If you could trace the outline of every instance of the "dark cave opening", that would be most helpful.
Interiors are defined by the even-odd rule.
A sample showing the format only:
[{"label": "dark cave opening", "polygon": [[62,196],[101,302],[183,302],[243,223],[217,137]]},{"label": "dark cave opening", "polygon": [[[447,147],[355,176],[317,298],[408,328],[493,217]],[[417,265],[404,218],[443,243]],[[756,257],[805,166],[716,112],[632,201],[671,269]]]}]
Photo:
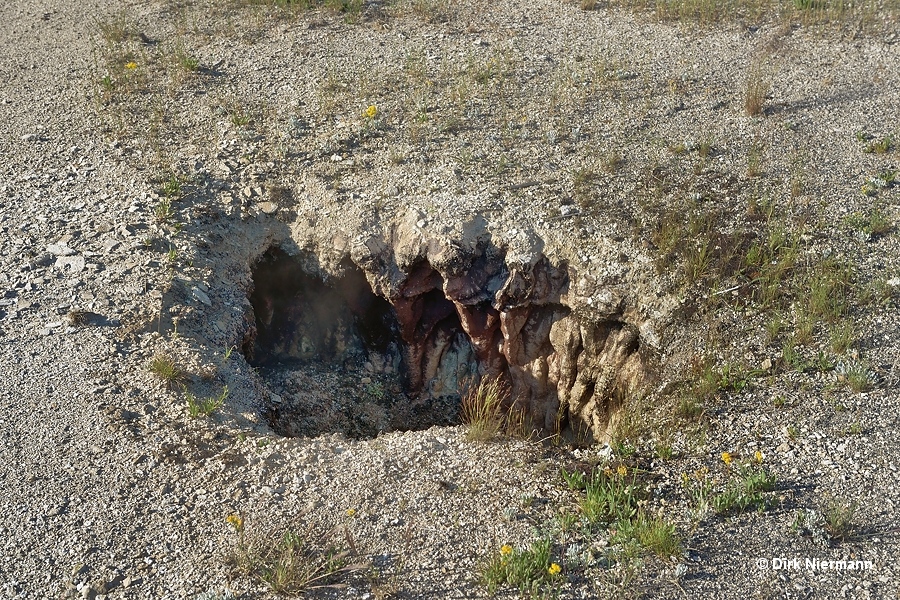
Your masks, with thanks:
[{"label": "dark cave opening", "polygon": [[423,258],[402,267],[387,260],[369,274],[348,258],[326,270],[315,254],[303,252],[293,255],[273,246],[252,267],[253,288],[248,295],[252,308],[243,350],[248,363],[257,368],[268,393],[267,415],[274,431],[287,436],[312,436],[334,432],[357,438],[374,437],[383,432],[459,424],[461,398],[484,377],[500,377],[510,387],[510,408],[521,409],[539,435],[586,429],[599,438],[608,435],[612,415],[645,378],[646,366],[641,349],[639,330],[618,311],[592,318],[577,314],[564,301],[570,283],[565,265],[554,266],[546,257],[529,266],[507,267],[502,252],[490,247],[476,249],[439,270]]},{"label": "dark cave opening", "polygon": [[433,281],[435,287],[415,296],[404,306],[413,305],[414,318],[401,321],[392,303],[374,293],[363,272],[348,259],[339,264],[338,275],[323,278],[314,255],[291,256],[279,248],[270,248],[253,267],[254,286],[249,298],[254,314],[253,327],[242,350],[249,364],[257,368],[272,397],[266,410],[270,423],[279,434],[293,436],[340,432],[352,437],[373,437],[384,431],[417,429],[458,423],[460,393],[465,382],[477,378],[478,366],[470,342],[461,325],[454,306],[441,292],[439,277]]}]

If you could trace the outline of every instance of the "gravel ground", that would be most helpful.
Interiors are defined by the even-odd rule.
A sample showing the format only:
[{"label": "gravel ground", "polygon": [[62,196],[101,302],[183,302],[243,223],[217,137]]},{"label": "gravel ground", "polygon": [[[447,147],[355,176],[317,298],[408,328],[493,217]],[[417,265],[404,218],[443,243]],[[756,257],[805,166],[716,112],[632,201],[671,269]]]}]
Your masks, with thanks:
[{"label": "gravel ground", "polygon": [[[900,141],[900,54],[893,11],[869,29],[791,26],[781,20],[703,29],[605,7],[592,11],[554,2],[497,7],[465,2],[368,5],[360,14],[317,11],[295,14],[243,3],[36,1],[0,5],[0,156],[0,506],[0,596],[12,598],[258,598],[276,594],[230,563],[243,541],[273,545],[285,529],[311,533],[316,548],[334,527],[365,568],[335,578],[347,587],[310,590],[309,596],[349,598],[489,598],[478,576],[505,543],[519,550],[545,538],[562,572],[537,591],[549,597],[884,598],[900,596],[897,463],[900,366],[900,259],[896,229],[900,186],[874,180],[900,167],[896,145],[883,153],[864,150],[888,135]],[[476,214],[485,216],[509,254],[542,252],[584,277],[625,287],[658,330],[641,333],[657,349],[660,374],[651,394],[624,411],[612,443],[584,446],[513,439],[484,443],[468,441],[464,426],[436,427],[357,440],[333,432],[312,438],[282,438],[270,430],[266,416],[278,400],[239,351],[247,329],[253,263],[273,242],[317,252],[326,271],[353,251],[359,235],[408,221],[444,240]],[[798,266],[840,255],[853,265],[851,304],[840,317],[852,325],[853,341],[839,352],[829,340],[839,325],[818,320],[793,363],[785,357],[790,331],[802,329],[803,292],[793,292],[778,311],[760,308],[741,273],[685,279],[677,246],[666,258],[658,223],[699,203],[731,239],[769,209],[800,234]],[[681,548],[665,556],[621,550],[612,525],[589,525],[559,471],[604,469],[633,474],[648,491],[640,509],[675,525]],[[759,462],[777,481],[755,510],[717,512],[710,503],[746,464]],[[208,418],[190,418],[184,392],[149,373],[148,364],[161,353],[174,357],[198,397],[229,390],[223,405]],[[720,379],[689,419],[677,405],[709,359]],[[760,118],[745,115],[742,91],[755,64],[771,87]],[[806,559],[865,561],[858,571],[806,565]],[[844,535],[828,522],[842,507],[852,507]],[[368,375],[358,365],[339,376],[356,384]],[[766,334],[775,313],[786,321],[783,331]],[[181,187],[162,215],[172,177]],[[855,372],[866,379],[859,392],[846,384]],[[515,586],[501,586],[496,596],[518,597]],[[744,369],[723,382],[726,364]]]}]

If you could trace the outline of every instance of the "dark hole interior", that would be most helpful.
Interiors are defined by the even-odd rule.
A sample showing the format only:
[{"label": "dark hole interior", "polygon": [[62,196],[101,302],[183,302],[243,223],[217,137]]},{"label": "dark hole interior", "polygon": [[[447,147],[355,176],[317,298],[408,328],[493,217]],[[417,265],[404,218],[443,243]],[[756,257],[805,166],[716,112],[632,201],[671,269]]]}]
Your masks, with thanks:
[{"label": "dark hole interior", "polygon": [[384,431],[419,429],[458,422],[460,385],[477,371],[477,364],[452,303],[436,288],[419,297],[421,317],[414,327],[416,341],[427,340],[427,360],[438,361],[438,375],[414,387],[411,383],[419,379],[410,372],[409,359],[410,352],[392,303],[374,293],[361,270],[348,260],[341,264],[340,275],[326,280],[310,273],[318,273],[316,257],[309,255],[291,256],[279,248],[272,248],[263,255],[253,270],[254,288],[249,298],[255,314],[255,333],[250,335],[244,347],[245,358],[259,371],[271,394],[268,417],[273,429],[285,436],[309,436],[338,432],[353,437],[373,437]]}]

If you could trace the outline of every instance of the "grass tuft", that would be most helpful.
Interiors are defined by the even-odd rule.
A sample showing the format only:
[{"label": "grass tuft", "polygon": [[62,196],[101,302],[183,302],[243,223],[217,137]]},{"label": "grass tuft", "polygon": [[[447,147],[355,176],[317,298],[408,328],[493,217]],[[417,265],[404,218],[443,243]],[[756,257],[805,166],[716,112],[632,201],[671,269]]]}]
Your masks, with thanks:
[{"label": "grass tuft", "polygon": [[286,530],[279,536],[268,535],[250,536],[244,531],[243,519],[228,520],[234,525],[239,537],[238,544],[228,561],[242,573],[263,583],[278,594],[297,594],[310,589],[340,587],[339,580],[350,573],[368,568],[365,564],[353,564],[350,559],[356,554],[354,542],[346,526],[340,526],[324,532],[317,530],[314,524],[303,530]]},{"label": "grass tuft", "polygon": [[757,116],[763,114],[766,98],[771,89],[771,83],[766,77],[763,71],[761,63],[757,62],[752,65],[748,73],[744,98],[744,106],[746,114],[750,116]]},{"label": "grass tuft", "polygon": [[228,396],[230,390],[225,385],[222,391],[218,396],[213,397],[199,398],[191,393],[186,393],[186,399],[189,413],[192,418],[197,418],[201,416],[209,416],[223,405],[225,400]]},{"label": "grass tuft", "polygon": [[149,371],[161,379],[169,386],[183,385],[186,380],[186,374],[175,362],[172,358],[165,354],[158,354],[153,357],[149,366]]},{"label": "grass tuft", "polygon": [[461,421],[468,426],[467,437],[470,441],[487,442],[502,434],[519,437],[529,437],[532,432],[531,422],[524,410],[509,402],[510,391],[507,384],[499,377],[483,377],[477,386],[470,388],[462,398]]}]

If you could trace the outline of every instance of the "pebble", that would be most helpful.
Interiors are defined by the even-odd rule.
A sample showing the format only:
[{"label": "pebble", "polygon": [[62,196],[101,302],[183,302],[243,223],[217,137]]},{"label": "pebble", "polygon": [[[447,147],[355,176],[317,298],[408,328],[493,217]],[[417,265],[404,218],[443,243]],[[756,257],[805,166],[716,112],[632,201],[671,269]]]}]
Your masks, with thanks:
[{"label": "pebble", "polygon": [[85,270],[86,264],[85,258],[82,256],[59,256],[54,264],[54,267],[59,270],[71,274],[77,274]]},{"label": "pebble", "polygon": [[57,256],[69,256],[75,254],[75,251],[70,248],[64,243],[57,243],[55,244],[51,244],[47,246],[46,250],[50,253]]},{"label": "pebble", "polygon": [[196,286],[192,286],[191,290],[194,297],[201,302],[207,306],[211,306],[211,301],[208,295]]},{"label": "pebble", "polygon": [[259,209],[264,213],[268,215],[272,215],[276,213],[279,207],[276,203],[269,201],[258,203]]}]

